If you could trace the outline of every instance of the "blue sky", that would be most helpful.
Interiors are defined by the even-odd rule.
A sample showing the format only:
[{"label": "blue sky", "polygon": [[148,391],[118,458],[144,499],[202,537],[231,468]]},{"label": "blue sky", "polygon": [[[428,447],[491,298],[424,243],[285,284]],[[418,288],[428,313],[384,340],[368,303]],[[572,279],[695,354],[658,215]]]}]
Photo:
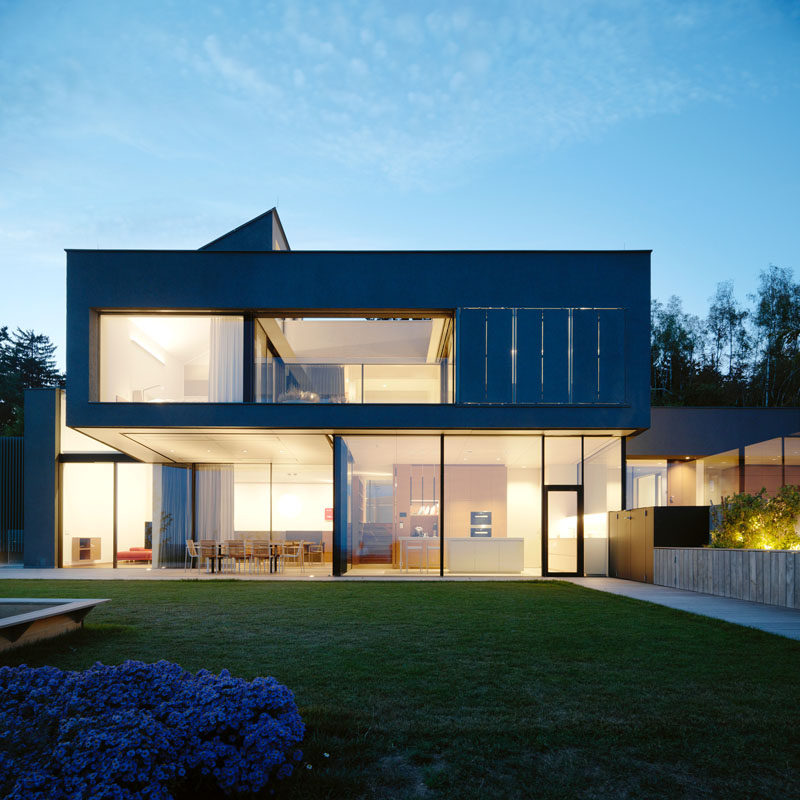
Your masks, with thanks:
[{"label": "blue sky", "polygon": [[800,270],[800,4],[735,0],[680,2],[340,2],[44,2],[0,2],[0,324],[36,328],[56,341],[63,366],[65,247],[138,248],[195,248],[276,204],[294,249],[653,249],[653,295],[680,294],[690,312],[703,313],[718,281],[732,279],[741,300],[756,287],[758,272],[772,263]]}]

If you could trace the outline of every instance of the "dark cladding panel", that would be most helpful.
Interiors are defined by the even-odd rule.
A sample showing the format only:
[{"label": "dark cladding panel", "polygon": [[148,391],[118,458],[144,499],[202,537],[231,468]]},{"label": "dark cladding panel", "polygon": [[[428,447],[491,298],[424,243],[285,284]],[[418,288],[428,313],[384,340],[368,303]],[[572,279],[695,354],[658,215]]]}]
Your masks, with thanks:
[{"label": "dark cladding panel", "polygon": [[457,372],[458,402],[467,403],[480,403],[486,401],[486,311],[481,309],[459,309],[457,316],[456,347],[458,368]]},{"label": "dark cladding panel", "polygon": [[569,403],[569,312],[565,309],[544,309],[543,314],[543,401],[551,403]]},{"label": "dark cladding panel", "polygon": [[599,320],[599,394],[598,401],[606,403],[623,403],[626,399],[626,381],[625,376],[626,370],[625,347],[625,313],[623,309],[598,310]]},{"label": "dark cladding panel", "polygon": [[518,309],[517,314],[516,358],[516,402],[521,403],[540,403],[542,399],[542,309]]},{"label": "dark cladding panel", "polygon": [[512,356],[513,312],[509,309],[498,309],[486,311],[487,342],[486,395],[487,402],[496,403],[512,403]]},{"label": "dark cladding panel", "polygon": [[573,403],[596,403],[598,398],[598,311],[594,309],[574,309],[573,314],[573,359],[572,380],[573,384],[572,399]]}]

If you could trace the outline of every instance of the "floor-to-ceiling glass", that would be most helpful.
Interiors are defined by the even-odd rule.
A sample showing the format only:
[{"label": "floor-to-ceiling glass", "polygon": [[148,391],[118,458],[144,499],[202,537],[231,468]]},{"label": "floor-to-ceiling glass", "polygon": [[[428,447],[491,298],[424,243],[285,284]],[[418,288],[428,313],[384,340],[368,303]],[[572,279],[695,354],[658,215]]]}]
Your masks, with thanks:
[{"label": "floor-to-ceiling glass", "polygon": [[541,456],[542,440],[540,436],[445,436],[444,502],[445,570],[448,574],[541,574]]},{"label": "floor-to-ceiling glass", "polygon": [[114,559],[114,463],[63,463],[61,470],[61,491],[62,563],[64,567],[112,566]]},{"label": "floor-to-ceiling glass", "polygon": [[544,477],[543,550],[542,561],[544,574],[583,574],[584,557],[583,482],[583,441],[581,436],[546,436],[544,440]]},{"label": "floor-to-ceiling glass", "polygon": [[774,496],[783,484],[783,441],[781,437],[768,440],[744,447],[744,492],[754,494],[765,488],[769,496]]},{"label": "floor-to-ceiling glass", "polygon": [[116,559],[118,567],[127,567],[150,568],[152,564],[153,534],[153,476],[154,466],[150,464],[120,463],[116,465],[117,471],[117,546]]},{"label": "floor-to-ceiling glass", "polygon": [[584,575],[608,575],[608,511],[620,511],[622,498],[622,470],[621,439],[617,437],[584,437],[583,483],[584,487]]},{"label": "floor-to-ceiling glass", "polygon": [[347,450],[349,483],[344,492],[348,506],[346,531],[347,570],[352,573],[401,575],[425,573],[438,575],[440,548],[439,508],[440,504],[440,436],[344,436],[344,443]]},{"label": "floor-to-ceiling glass", "polygon": [[[198,541],[211,540],[224,546],[229,542],[244,542],[246,558],[238,569],[248,568],[255,543],[271,543],[273,558],[271,567],[283,574],[329,574],[331,570],[333,514],[333,480],[331,463],[301,463],[302,444],[295,449],[284,449],[279,442],[275,447],[276,463],[197,464],[195,468],[195,536]],[[314,448],[317,459],[321,448]]]}]

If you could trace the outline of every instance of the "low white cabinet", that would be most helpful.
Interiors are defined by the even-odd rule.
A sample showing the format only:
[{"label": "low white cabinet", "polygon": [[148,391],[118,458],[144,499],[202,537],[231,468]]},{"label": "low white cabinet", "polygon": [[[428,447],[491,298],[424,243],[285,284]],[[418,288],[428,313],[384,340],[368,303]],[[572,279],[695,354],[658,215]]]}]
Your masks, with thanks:
[{"label": "low white cabinet", "polygon": [[449,573],[522,573],[524,566],[524,538],[445,538],[446,564]]}]

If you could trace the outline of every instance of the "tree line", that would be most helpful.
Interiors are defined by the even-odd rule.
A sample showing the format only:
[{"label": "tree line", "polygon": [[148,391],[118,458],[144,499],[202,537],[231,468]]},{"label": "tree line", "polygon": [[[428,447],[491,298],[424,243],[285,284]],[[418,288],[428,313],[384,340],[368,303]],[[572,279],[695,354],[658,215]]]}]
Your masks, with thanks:
[{"label": "tree line", "polygon": [[752,406],[771,407],[800,405],[800,287],[789,268],[771,265],[760,273],[757,291],[748,297],[747,306],[735,298],[732,280],[718,283],[704,318],[684,312],[680,298],[673,296],[664,303],[653,299],[651,306],[651,404],[661,406]]}]

